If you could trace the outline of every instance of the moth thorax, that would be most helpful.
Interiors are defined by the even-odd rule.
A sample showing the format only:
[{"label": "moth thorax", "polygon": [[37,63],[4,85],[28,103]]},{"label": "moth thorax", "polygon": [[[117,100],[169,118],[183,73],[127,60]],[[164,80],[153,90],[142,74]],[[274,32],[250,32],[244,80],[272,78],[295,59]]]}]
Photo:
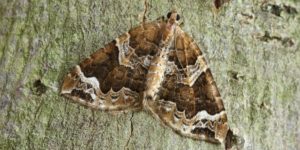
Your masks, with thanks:
[{"label": "moth thorax", "polygon": [[[151,64],[149,68],[147,76],[146,87],[145,96],[151,97],[155,97],[155,96],[158,92],[162,82],[164,81],[164,75],[167,67],[166,65],[167,61],[167,57],[165,54],[161,54],[161,55],[155,57],[151,63]],[[163,50],[161,53],[165,53],[167,52]]]}]

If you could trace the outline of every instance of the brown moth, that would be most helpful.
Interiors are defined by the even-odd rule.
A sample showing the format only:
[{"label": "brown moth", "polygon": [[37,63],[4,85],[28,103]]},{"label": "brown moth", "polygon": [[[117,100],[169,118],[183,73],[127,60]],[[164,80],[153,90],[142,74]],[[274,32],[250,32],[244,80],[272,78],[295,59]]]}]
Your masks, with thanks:
[{"label": "brown moth", "polygon": [[204,140],[216,143],[224,143],[227,150],[236,142],[236,137],[229,128],[226,114],[221,97],[211,72],[201,51],[194,40],[181,29],[178,24],[180,17],[175,10],[167,14],[167,18],[162,17],[154,21],[148,23],[144,23],[130,30],[92,54],[73,69],[65,76],[61,91],[63,95],[80,104],[96,110],[119,111],[139,110],[143,109],[149,112],[156,118],[183,136],[192,138],[198,140]]}]

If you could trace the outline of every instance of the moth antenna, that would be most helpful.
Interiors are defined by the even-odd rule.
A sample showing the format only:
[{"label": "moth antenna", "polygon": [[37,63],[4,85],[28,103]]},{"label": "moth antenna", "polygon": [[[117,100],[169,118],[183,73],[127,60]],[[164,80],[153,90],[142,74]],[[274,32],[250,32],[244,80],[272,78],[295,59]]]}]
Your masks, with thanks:
[{"label": "moth antenna", "polygon": [[166,21],[165,16],[161,16],[156,19],[158,21],[165,21],[165,19]]},{"label": "moth antenna", "polygon": [[146,14],[147,14],[148,9],[149,5],[148,0],[144,0],[144,10],[142,20],[142,24],[144,24],[147,20]]}]

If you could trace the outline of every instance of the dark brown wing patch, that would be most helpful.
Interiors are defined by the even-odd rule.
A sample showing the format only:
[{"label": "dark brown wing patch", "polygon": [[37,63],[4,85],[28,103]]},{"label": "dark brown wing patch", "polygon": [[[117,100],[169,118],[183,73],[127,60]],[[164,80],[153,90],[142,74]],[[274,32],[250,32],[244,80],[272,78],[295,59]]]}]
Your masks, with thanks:
[{"label": "dark brown wing patch", "polygon": [[[156,22],[156,21],[151,24],[144,24],[138,27],[134,28],[129,31],[130,36],[131,34],[130,41],[130,45],[134,50],[135,48],[135,53],[140,57],[150,55],[150,56],[154,56],[159,50],[159,48],[158,46],[161,40],[161,35],[160,28],[161,22]],[[142,30],[142,35],[141,33]]]},{"label": "dark brown wing patch", "polygon": [[215,82],[209,83],[210,75],[210,70],[208,69],[200,75],[192,87],[181,83],[178,83],[176,74],[170,75],[167,76],[162,85],[159,94],[160,99],[162,99],[176,103],[178,111],[184,111],[187,118],[191,118],[201,111],[205,110],[211,115],[219,113],[224,110],[222,101],[215,99],[220,97],[220,95],[216,88]]},{"label": "dark brown wing patch", "polygon": [[193,65],[196,63],[197,59],[198,56],[202,55],[202,51],[201,53],[200,49],[193,39],[189,37],[190,36],[183,32],[180,32],[180,33],[175,39],[174,43],[170,49],[169,58],[170,61],[174,61],[178,68],[180,69],[184,68],[188,65]]},{"label": "dark brown wing patch", "polygon": [[152,58],[151,55],[155,55],[158,51],[158,44],[160,33],[160,21],[156,22],[153,22],[144,24],[130,30],[129,32],[122,35],[118,38],[109,43],[91,55],[83,61],[66,76],[62,88],[62,94],[72,99],[77,102],[87,106],[91,106],[96,109],[107,110],[117,110],[134,109],[137,107],[142,108],[142,94],[145,89],[146,76],[148,72],[147,68],[148,68]]}]

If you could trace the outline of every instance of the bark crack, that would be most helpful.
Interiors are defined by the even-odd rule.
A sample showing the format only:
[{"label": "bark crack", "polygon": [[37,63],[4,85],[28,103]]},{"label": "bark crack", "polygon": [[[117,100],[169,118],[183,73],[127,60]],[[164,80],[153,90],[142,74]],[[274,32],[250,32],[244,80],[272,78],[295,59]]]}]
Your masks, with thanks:
[{"label": "bark crack", "polygon": [[130,149],[128,147],[128,146],[133,135],[133,123],[132,119],[133,119],[134,114],[133,112],[130,118],[130,134],[125,146],[124,145],[124,150]]}]

